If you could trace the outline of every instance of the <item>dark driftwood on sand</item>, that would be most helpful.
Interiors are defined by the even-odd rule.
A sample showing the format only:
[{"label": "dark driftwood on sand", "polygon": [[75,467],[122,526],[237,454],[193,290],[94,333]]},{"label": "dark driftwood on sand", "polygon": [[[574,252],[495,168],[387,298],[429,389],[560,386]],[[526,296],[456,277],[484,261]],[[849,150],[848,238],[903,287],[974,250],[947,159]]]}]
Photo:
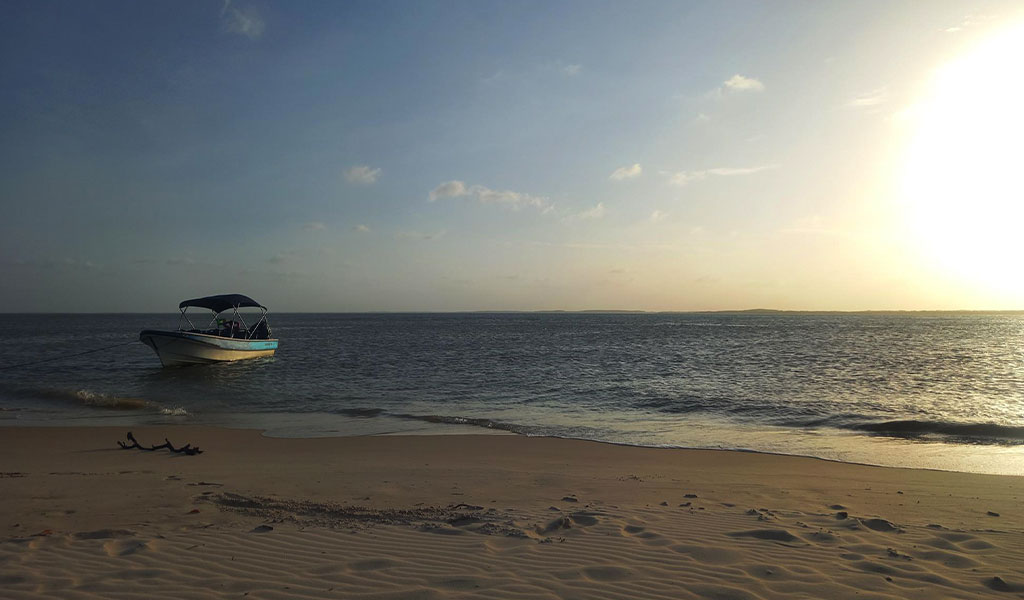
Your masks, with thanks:
[{"label": "dark driftwood on sand", "polygon": [[202,450],[197,447],[193,447],[188,443],[179,448],[175,448],[167,438],[165,438],[165,443],[160,445],[155,445],[148,447],[142,446],[135,438],[130,430],[127,434],[127,439],[131,444],[121,441],[117,441],[118,445],[123,449],[138,449],[148,451],[154,451],[163,449],[167,449],[172,452],[177,453],[182,453],[188,455],[194,455],[201,454]]}]

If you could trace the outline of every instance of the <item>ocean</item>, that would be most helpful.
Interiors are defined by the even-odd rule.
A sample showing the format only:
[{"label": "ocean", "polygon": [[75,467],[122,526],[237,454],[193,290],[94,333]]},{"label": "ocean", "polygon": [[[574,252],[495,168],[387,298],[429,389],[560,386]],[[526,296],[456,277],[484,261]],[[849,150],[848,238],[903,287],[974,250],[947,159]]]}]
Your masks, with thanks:
[{"label": "ocean", "polygon": [[630,445],[744,450],[799,455],[866,464],[1024,475],[1024,314],[952,313],[858,314],[733,313],[462,313],[454,314],[270,314],[270,323],[281,344],[275,357],[198,367],[162,368],[153,351],[136,340],[140,329],[175,329],[177,314],[0,314],[0,436],[5,425],[132,425],[180,423],[264,429],[271,436],[301,437],[401,434],[507,433],[575,438]]}]

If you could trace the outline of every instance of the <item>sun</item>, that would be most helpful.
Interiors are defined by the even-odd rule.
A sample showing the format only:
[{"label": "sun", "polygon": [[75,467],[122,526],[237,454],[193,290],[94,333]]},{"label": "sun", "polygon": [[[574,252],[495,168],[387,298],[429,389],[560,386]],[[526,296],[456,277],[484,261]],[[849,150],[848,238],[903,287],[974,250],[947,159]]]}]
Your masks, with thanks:
[{"label": "sun", "polygon": [[914,111],[916,128],[908,148],[902,188],[914,246],[952,275],[996,299],[1024,302],[1024,70],[1024,23],[994,35],[958,59],[936,70],[927,95]]}]

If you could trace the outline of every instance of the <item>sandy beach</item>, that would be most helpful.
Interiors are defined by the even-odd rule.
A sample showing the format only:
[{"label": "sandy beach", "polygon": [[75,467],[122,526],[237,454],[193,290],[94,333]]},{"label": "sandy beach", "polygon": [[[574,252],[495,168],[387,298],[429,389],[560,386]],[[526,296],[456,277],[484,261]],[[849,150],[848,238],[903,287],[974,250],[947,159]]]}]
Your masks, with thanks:
[{"label": "sandy beach", "polygon": [[0,428],[0,588],[5,598],[76,597],[599,598],[930,598],[1024,597],[1024,478],[861,466],[806,458],[723,451],[656,449],[508,435],[394,436],[306,439],[269,439],[256,431],[183,426],[133,429],[141,444],[189,443],[205,451],[196,456],[118,448],[124,428]]}]

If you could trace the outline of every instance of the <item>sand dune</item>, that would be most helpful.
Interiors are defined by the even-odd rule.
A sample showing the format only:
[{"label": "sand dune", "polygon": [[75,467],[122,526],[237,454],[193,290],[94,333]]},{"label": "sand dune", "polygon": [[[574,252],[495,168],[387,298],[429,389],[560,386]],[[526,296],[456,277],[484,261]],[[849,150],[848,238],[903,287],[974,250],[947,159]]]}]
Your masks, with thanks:
[{"label": "sand dune", "polygon": [[392,437],[303,440],[269,440],[253,432],[195,428],[135,431],[140,440],[190,442],[207,450],[195,457],[110,449],[123,430],[97,429],[3,429],[0,441],[0,528],[0,589],[3,597],[502,598],[931,598],[1024,597],[1024,539],[1018,499],[1024,497],[1021,478],[878,468],[746,453],[641,449],[573,441],[508,436]]}]

